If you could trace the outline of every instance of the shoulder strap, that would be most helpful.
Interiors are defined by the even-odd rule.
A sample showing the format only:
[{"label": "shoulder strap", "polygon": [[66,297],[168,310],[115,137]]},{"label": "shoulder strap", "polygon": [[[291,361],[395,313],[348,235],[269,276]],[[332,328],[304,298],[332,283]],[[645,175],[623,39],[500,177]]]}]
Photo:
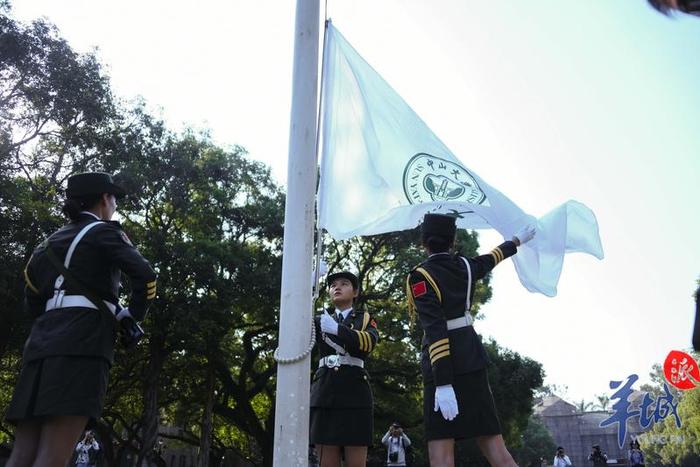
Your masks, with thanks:
[{"label": "shoulder strap", "polygon": [[56,294],[61,293],[65,293],[59,290],[66,278],[76,290],[86,297],[97,307],[102,311],[114,317],[114,315],[101,298],[78,279],[74,275],[68,268],[74,252],[77,245],[87,232],[95,226],[104,222],[100,221],[96,221],[85,226],[76,236],[73,240],[68,250],[65,260],[62,264],[49,245],[46,249],[47,256],[52,265],[61,273],[56,280],[54,288]]},{"label": "shoulder strap", "polygon": [[467,294],[466,303],[466,310],[468,313],[471,309],[471,297],[472,277],[472,273],[470,265],[467,258],[461,256],[462,259],[466,267],[468,276]]},{"label": "shoulder strap", "polygon": [[[409,326],[413,327],[412,326],[415,318],[416,307],[412,292],[410,281],[410,272],[406,279],[406,287],[407,303],[409,314]],[[414,270],[422,275],[431,285],[435,291],[437,296],[440,303],[442,303],[442,296],[439,288],[436,282],[430,274],[424,268],[419,266],[414,269]]]},{"label": "shoulder strap", "polygon": [[334,342],[324,333],[322,333],[322,338],[326,344],[332,348],[336,351],[338,355],[346,355],[347,351],[342,347]]},{"label": "shoulder strap", "polygon": [[435,291],[437,296],[440,303],[442,303],[442,296],[439,288],[436,282],[433,277],[432,277],[428,271],[421,267],[417,267],[415,270],[424,276],[426,280],[430,283],[432,287]]},{"label": "shoulder strap", "polygon": [[[66,271],[69,267],[72,256],[78,244],[88,231],[97,225],[105,222],[100,221],[96,221],[89,224],[82,228],[80,232],[74,238],[69,248],[64,261],[63,266]],[[61,273],[57,278],[54,285],[54,290],[60,290],[64,281],[64,275],[60,268]],[[49,257],[53,256],[54,259],[56,259],[55,255],[50,254]],[[47,247],[47,251],[51,251],[49,247]]]},{"label": "shoulder strap", "polygon": [[363,321],[361,329],[361,331],[364,331],[369,323],[370,319],[370,314],[367,312],[363,312]]},{"label": "shoulder strap", "polygon": [[46,250],[47,256],[53,266],[61,272],[61,273],[75,289],[90,300],[100,310],[114,317],[114,315],[101,298],[87,287],[70,272],[59,260],[51,249],[47,248]]}]

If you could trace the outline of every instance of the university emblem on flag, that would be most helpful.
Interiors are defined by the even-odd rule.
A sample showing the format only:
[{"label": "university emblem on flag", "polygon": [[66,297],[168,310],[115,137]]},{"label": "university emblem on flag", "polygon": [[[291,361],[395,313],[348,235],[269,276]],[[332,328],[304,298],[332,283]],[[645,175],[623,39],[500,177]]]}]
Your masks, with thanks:
[{"label": "university emblem on flag", "polygon": [[418,204],[439,201],[460,201],[472,204],[488,204],[485,195],[472,175],[462,166],[453,162],[425,153],[418,153],[411,158],[404,169],[403,182],[404,192],[408,201],[412,204]]}]

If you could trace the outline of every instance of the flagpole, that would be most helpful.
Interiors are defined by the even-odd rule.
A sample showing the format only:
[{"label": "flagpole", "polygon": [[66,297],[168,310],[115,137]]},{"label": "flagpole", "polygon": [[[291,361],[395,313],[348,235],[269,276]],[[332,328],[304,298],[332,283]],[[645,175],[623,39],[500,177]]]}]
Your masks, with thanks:
[{"label": "flagpole", "polygon": [[[319,0],[297,0],[296,9],[293,76],[286,202],[284,224],[284,238],[281,291],[278,359],[273,462],[273,467],[308,466],[310,365],[308,347],[311,340],[312,300],[311,285],[313,244],[314,208],[317,169],[316,152],[316,115],[318,79]],[[293,356],[304,356],[300,360]]]}]

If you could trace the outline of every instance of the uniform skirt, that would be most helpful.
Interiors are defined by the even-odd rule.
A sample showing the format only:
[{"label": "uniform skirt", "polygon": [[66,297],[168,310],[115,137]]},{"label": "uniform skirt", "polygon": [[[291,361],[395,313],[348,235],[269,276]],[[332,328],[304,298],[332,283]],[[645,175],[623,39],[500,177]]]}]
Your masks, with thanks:
[{"label": "uniform skirt", "polygon": [[333,408],[311,407],[310,430],[310,443],[316,445],[355,446],[371,446],[373,429],[373,408]]},{"label": "uniform skirt", "polygon": [[99,418],[105,398],[110,363],[102,357],[82,356],[55,356],[32,361],[25,364],[22,369],[5,417],[8,422],[16,423],[21,420],[41,417],[66,415],[85,416],[91,419]]},{"label": "uniform skirt", "polygon": [[501,434],[501,430],[491,390],[488,381],[486,368],[471,373],[456,375],[452,384],[457,398],[459,414],[451,421],[445,420],[440,411],[434,411],[435,384],[431,382],[424,385],[424,414],[426,440],[448,439],[452,438],[457,439],[472,438],[480,436]]}]

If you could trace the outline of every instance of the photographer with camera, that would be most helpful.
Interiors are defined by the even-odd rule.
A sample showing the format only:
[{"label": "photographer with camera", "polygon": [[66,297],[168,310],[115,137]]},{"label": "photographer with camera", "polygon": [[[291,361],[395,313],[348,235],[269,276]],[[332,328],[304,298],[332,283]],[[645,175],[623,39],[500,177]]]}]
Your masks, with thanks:
[{"label": "photographer with camera", "polygon": [[[143,333],[137,323],[144,318],[148,307],[156,295],[156,273],[131,242],[118,223],[111,221],[117,206],[117,199],[125,195],[125,190],[113,183],[112,177],[106,173],[91,172],[69,176],[63,213],[70,219],[69,223],[52,234],[35,249],[24,271],[26,308],[34,319],[23,353],[23,364],[6,417],[6,421],[16,424],[14,448],[5,467],[46,466],[65,466],[88,422],[99,418],[105,398],[109,370],[113,361],[116,333],[119,328],[126,346],[134,346]],[[129,277],[132,291],[128,308],[121,308],[118,303],[122,270]]]},{"label": "photographer with camera", "polygon": [[398,422],[394,422],[382,439],[382,443],[387,447],[387,466],[391,467],[398,466],[406,466],[406,448],[410,446],[411,442],[407,435],[403,431],[402,427]]},{"label": "photographer with camera", "polygon": [[100,449],[99,445],[95,439],[92,431],[86,430],[83,440],[78,443],[75,449],[77,453],[76,462],[76,467],[94,467],[97,463],[93,460],[96,453]]},{"label": "photographer with camera", "polygon": [[602,466],[606,466],[608,458],[606,454],[601,451],[600,446],[596,444],[592,446],[592,453],[588,456],[588,460],[593,462],[593,466],[596,467]]},{"label": "photographer with camera", "polygon": [[572,464],[569,458],[565,453],[563,447],[559,446],[557,449],[553,462],[553,467],[567,467],[572,465]]}]

